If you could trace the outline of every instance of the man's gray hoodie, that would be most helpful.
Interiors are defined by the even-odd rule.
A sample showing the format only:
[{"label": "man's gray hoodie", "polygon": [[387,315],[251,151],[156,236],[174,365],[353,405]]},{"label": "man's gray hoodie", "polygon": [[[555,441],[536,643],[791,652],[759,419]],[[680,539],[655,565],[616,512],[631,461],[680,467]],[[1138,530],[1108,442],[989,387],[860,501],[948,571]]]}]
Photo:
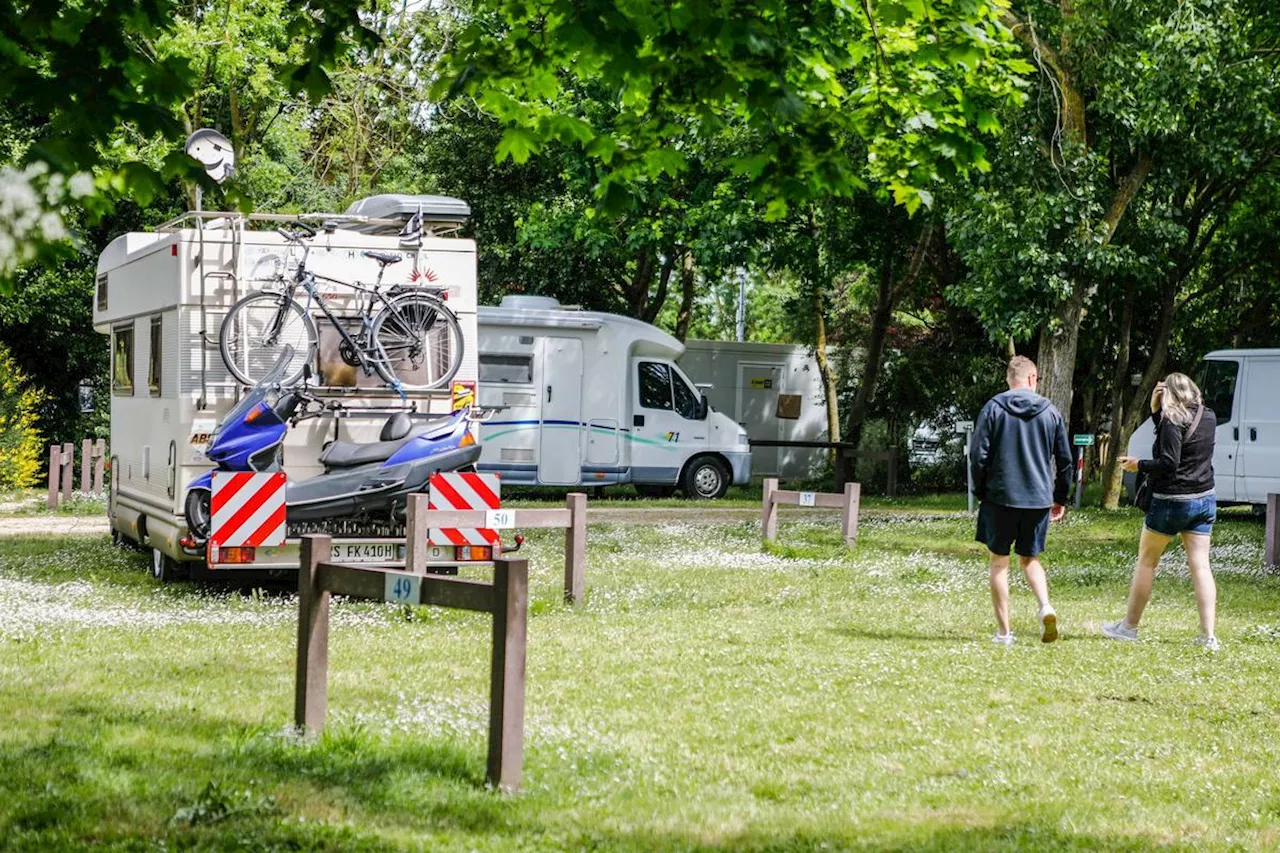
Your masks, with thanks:
[{"label": "man's gray hoodie", "polygon": [[1073,459],[1063,418],[1054,405],[1046,398],[1029,389],[1017,389],[1002,393],[988,401],[978,417],[970,444],[970,464],[976,497],[990,503],[1014,508],[1045,509],[1054,504],[1065,504],[1072,475]]}]

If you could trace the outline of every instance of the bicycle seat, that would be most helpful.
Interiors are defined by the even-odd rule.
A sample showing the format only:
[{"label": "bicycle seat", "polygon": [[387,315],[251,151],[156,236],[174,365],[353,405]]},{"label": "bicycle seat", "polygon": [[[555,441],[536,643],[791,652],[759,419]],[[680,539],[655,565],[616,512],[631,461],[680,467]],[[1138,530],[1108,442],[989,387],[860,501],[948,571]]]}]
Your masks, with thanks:
[{"label": "bicycle seat", "polygon": [[384,267],[397,263],[403,259],[402,256],[387,252],[383,252],[372,250],[368,250],[361,253],[366,257],[370,258],[376,261]]}]

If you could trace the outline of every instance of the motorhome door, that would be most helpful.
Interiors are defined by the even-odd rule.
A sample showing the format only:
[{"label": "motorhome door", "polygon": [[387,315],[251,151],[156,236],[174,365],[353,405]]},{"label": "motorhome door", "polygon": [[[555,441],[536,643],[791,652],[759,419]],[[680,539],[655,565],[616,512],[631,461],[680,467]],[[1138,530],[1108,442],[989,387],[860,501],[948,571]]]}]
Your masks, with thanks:
[{"label": "motorhome door", "polygon": [[1280,358],[1251,356],[1245,362],[1244,390],[1239,398],[1243,411],[1240,426],[1237,473],[1243,473],[1243,479],[1237,477],[1237,487],[1243,491],[1236,498],[1258,504],[1265,503],[1269,493],[1280,493],[1280,396],[1275,392],[1280,385]]},{"label": "motorhome door", "polygon": [[582,341],[576,338],[547,337],[540,339],[540,425],[538,463],[538,481],[543,484],[566,485],[578,484],[581,476],[581,426],[583,359]]}]

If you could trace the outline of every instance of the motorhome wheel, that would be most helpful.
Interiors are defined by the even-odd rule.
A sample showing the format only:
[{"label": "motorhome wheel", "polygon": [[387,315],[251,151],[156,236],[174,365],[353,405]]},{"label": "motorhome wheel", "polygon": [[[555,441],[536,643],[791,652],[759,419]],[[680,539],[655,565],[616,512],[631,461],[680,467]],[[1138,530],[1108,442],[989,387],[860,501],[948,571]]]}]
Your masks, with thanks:
[{"label": "motorhome wheel", "polygon": [[729,475],[724,465],[716,458],[707,456],[694,459],[686,469],[682,487],[687,497],[697,499],[714,499],[722,497],[727,491],[729,486]]},{"label": "motorhome wheel", "polygon": [[152,575],[158,581],[165,583],[174,580],[177,576],[178,563],[158,549],[152,549]]},{"label": "motorhome wheel", "polygon": [[193,537],[198,540],[205,541],[209,536],[211,521],[210,515],[211,499],[211,492],[207,489],[193,489],[188,493],[185,503],[185,515],[188,527]]}]

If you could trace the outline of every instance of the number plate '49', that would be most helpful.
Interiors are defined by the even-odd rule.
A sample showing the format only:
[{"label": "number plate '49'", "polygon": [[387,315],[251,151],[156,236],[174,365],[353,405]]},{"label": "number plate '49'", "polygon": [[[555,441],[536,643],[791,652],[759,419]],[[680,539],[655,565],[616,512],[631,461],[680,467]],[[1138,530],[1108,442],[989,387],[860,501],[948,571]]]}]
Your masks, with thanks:
[{"label": "number plate '49'", "polygon": [[389,573],[385,576],[384,599],[389,602],[412,604],[418,604],[420,600],[420,594],[421,578],[417,576],[401,574]]}]

